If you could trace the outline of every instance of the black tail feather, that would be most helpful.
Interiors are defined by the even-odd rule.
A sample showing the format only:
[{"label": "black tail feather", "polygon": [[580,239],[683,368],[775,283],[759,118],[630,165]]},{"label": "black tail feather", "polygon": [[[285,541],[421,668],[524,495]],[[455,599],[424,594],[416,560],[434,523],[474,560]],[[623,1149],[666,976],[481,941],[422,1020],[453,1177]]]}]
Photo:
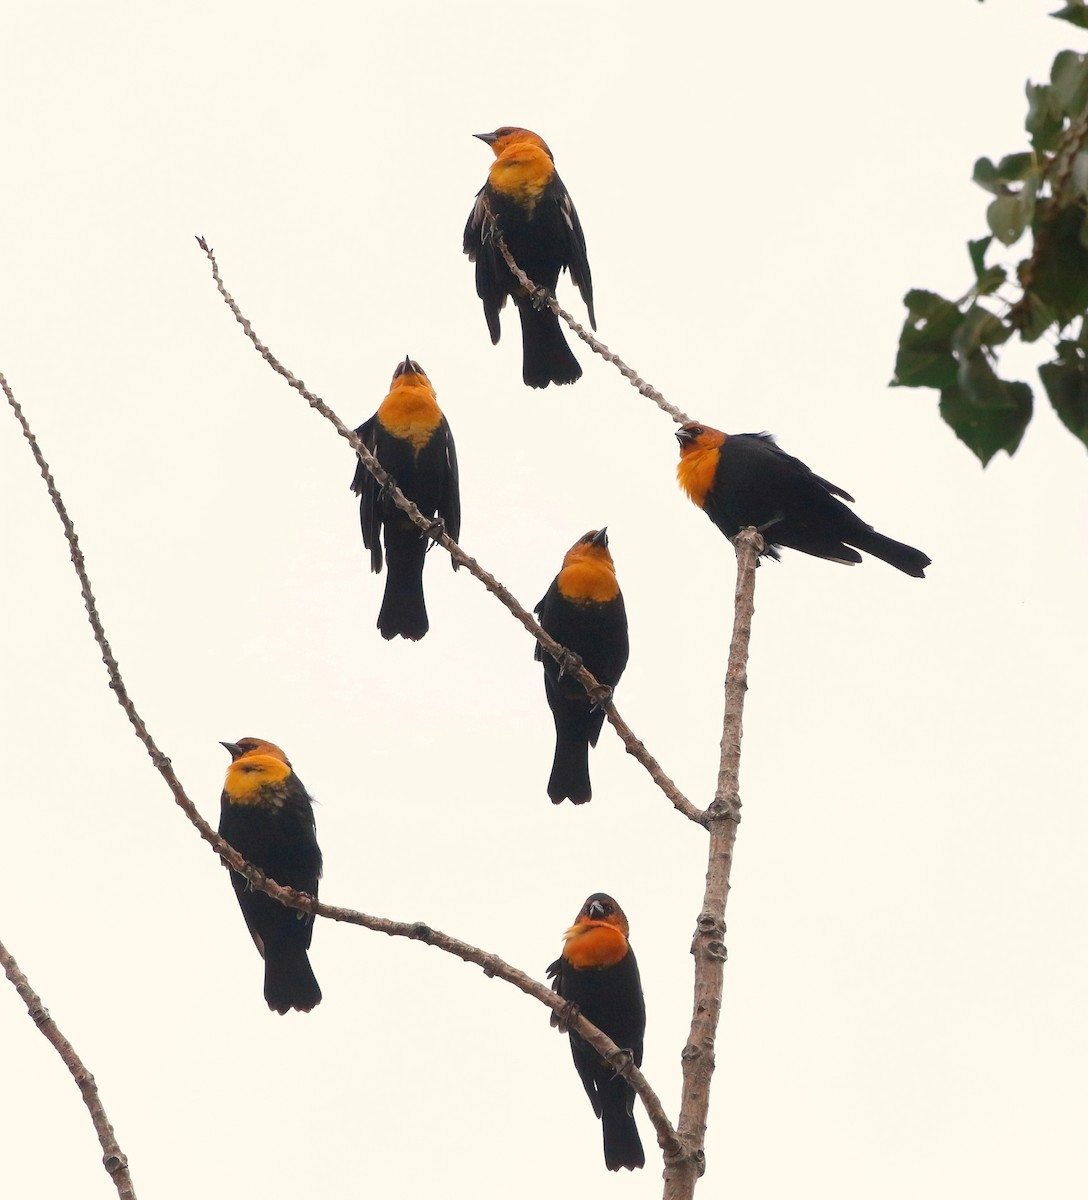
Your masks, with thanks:
[{"label": "black tail feather", "polygon": [[582,369],[568,345],[557,316],[549,308],[537,309],[529,299],[517,297],[516,302],[521,321],[523,349],[523,381],[528,387],[545,388],[550,384],[572,384],[582,376]]},{"label": "black tail feather", "polygon": [[553,803],[557,804],[568,798],[576,805],[588,802],[592,795],[588,764],[589,741],[583,734],[557,731],[556,749],[548,785],[548,794]]},{"label": "black tail feather", "polygon": [[[633,1094],[629,1086],[621,1079],[617,1078],[601,1094],[601,1116],[606,1168],[612,1172],[625,1168],[631,1170],[645,1167],[645,1155],[633,1114],[629,1109]],[[622,1090],[614,1085],[622,1083]]]},{"label": "black tail feather", "polygon": [[383,638],[389,640],[398,636],[417,642],[428,632],[429,624],[423,591],[422,576],[427,546],[427,541],[413,524],[405,530],[391,529],[386,525],[386,584],[377,626]]},{"label": "black tail feather", "polygon": [[850,544],[865,552],[872,554],[901,571],[913,577],[924,578],[924,568],[931,564],[931,559],[920,550],[882,535],[872,529],[861,535],[849,537]]},{"label": "black tail feather", "polygon": [[322,994],[309,962],[307,951],[300,947],[286,947],[266,957],[265,965],[264,996],[270,1009],[282,1014],[292,1009],[305,1012],[311,1011],[322,1000]]}]

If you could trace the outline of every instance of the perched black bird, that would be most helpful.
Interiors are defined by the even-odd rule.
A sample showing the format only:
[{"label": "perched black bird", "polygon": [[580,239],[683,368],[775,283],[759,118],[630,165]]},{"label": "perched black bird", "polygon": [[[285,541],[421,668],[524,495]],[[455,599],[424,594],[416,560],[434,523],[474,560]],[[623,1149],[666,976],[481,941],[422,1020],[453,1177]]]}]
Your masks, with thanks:
[{"label": "perched black bird", "polygon": [[[562,956],[546,969],[556,993],[578,1008],[582,1015],[610,1038],[619,1048],[630,1053],[636,1067],[642,1064],[646,1014],[638,967],[628,940],[630,926],[623,912],[610,896],[600,893],[589,896],[571,928],[565,932]],[[610,1170],[643,1168],[645,1157],[633,1113],[635,1092],[625,1079],[573,1030],[570,1035],[573,1060],[596,1115],[601,1119],[606,1167]],[[552,1025],[560,1025],[560,1019],[553,1014]]]},{"label": "perched black bird", "polygon": [[476,265],[476,282],[493,344],[500,338],[499,312],[512,295],[521,320],[523,344],[523,382],[536,388],[575,382],[583,372],[566,341],[557,316],[537,297],[530,296],[512,273],[486,227],[485,202],[489,205],[509,250],[520,268],[536,286],[554,295],[560,272],[567,268],[587,307],[591,326],[596,330],[591,280],[584,235],[571,199],[556,171],[550,149],[538,135],[520,127],[504,126],[491,133],[473,135],[490,144],[495,156],[487,182],[479,194],[464,231],[464,251]]},{"label": "perched black bird", "polygon": [[[220,835],[245,858],[280,885],[317,897],[322,863],[310,798],[280,747],[260,739],[244,738],[236,743],[222,742],[232,757],[221,799]],[[250,934],[265,963],[264,996],[270,1008],[282,1014],[291,1009],[310,1011],[323,997],[308,960],[314,916],[287,907],[262,892],[252,889],[245,877],[231,870],[231,881]]]},{"label": "perched black bird", "polygon": [[921,578],[931,559],[921,551],[876,532],[836,497],[853,502],[853,496],[812,472],[803,462],[782,450],[768,433],[729,435],[705,425],[688,422],[675,433],[681,448],[676,477],[691,499],[729,539],[734,538],[742,528],[753,526],[761,531],[766,545],[765,555],[778,559],[777,546],[784,546],[839,563],[852,564],[862,562],[859,550],[870,553],[909,575]]},{"label": "perched black bird", "polygon": [[[606,529],[589,531],[566,553],[561,570],[536,608],[542,628],[554,639],[581,657],[585,667],[601,684],[615,688],[623,674],[629,655],[628,629],[624,603],[609,550]],[[596,745],[604,719],[603,708],[594,707],[582,685],[575,679],[561,674],[559,663],[537,645],[535,656],[544,666],[546,695],[556,727],[556,749],[547,791],[554,804],[569,798],[575,805],[589,801],[592,796],[588,766],[588,746]]]},{"label": "perched black bird", "polygon": [[[448,537],[458,540],[461,520],[457,458],[452,433],[438,405],[434,389],[419,364],[408,358],[395,369],[389,393],[375,414],[355,431],[406,495],[427,518],[440,517]],[[429,627],[421,578],[429,539],[397,506],[360,461],[350,487],[360,498],[360,515],[364,546],[370,550],[372,570],[377,574],[383,567],[381,532],[383,527],[388,578],[377,624],[383,638],[422,639]]]}]

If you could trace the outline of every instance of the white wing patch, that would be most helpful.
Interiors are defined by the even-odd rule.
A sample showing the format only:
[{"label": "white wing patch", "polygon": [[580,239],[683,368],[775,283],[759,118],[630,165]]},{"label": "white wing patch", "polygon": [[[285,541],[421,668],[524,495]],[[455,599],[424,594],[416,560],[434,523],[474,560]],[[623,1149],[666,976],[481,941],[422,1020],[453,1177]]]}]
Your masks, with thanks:
[{"label": "white wing patch", "polygon": [[561,207],[561,213],[568,228],[572,233],[574,229],[573,214],[573,207],[569,193],[564,192]]}]

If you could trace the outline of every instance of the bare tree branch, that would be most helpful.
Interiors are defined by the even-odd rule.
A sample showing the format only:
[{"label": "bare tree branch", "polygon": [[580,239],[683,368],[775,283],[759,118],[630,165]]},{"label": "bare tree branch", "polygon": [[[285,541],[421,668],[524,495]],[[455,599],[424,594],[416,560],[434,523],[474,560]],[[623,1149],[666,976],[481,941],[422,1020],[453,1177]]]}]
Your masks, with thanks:
[{"label": "bare tree branch", "polygon": [[756,528],[743,529],[735,540],[737,563],[734,622],[725,685],[725,705],[719,774],[715,798],[708,810],[710,839],[704,899],[692,945],[695,967],[693,1018],[688,1041],[682,1053],[683,1086],[678,1132],[687,1155],[666,1162],[664,1200],[689,1200],[705,1167],[704,1144],[712,1078],[715,1066],[715,1042],[721,1008],[724,966],[727,956],[725,914],[734,845],[740,817],[739,771],[744,699],[747,688],[747,664],[754,603],[755,570],[765,543]]},{"label": "bare tree branch", "polygon": [[686,424],[691,419],[680,410],[668,403],[664,396],[644,380],[603,343],[576,321],[572,315],[561,307],[555,297],[547,289],[538,287],[518,265],[510,252],[485,195],[481,200],[489,227],[485,235],[493,240],[513,274],[530,293],[534,294],[570,327],[572,331],[596,353],[607,361],[613,363],[624,377],[644,396],[656,404],[679,424]]},{"label": "bare tree branch", "polygon": [[446,534],[442,524],[424,517],[413,502],[405,497],[394,480],[351,428],[347,426],[329,406],[279,361],[261,340],[224,285],[214,253],[203,236],[196,238],[210,263],[214,281],[224,301],[262,358],[317,411],[329,421],[356,452],[367,469],[379,482],[393,501],[427,536],[447,550],[457,565],[463,566],[491,592],[539,643],[564,669],[565,673],[579,681],[593,700],[602,707],[608,720],[623,741],[627,751],[641,764],[677,810],[697,824],[706,825],[706,814],[687,799],[618,713],[612,699],[612,689],[599,683],[583,665],[580,658],[551,638],[508,590]]},{"label": "bare tree branch", "polygon": [[[242,873],[263,891],[291,907],[336,921],[362,926],[373,931],[422,942],[482,968],[486,976],[499,978],[538,1000],[561,1017],[561,1030],[572,1029],[581,1036],[621,1075],[628,1079],[639,1095],[658,1136],[658,1141],[667,1159],[682,1154],[680,1141],[655,1092],[627,1053],[581,1015],[572,1013],[568,1004],[551,989],[498,957],[420,922],[401,922],[319,902],[307,895],[276,884],[250,865],[243,863]],[[238,854],[223,843],[230,854],[222,854],[227,861]]]},{"label": "bare tree branch", "polygon": [[[175,774],[169,759],[159,750],[131,700],[105,634],[73,524],[32,431],[5,377],[0,373],[0,384],[20,423],[64,528],[95,638],[102,652],[112,689],[159,773],[163,776],[175,800],[202,837],[231,868],[246,877],[252,885],[287,906],[317,916],[423,942],[481,967],[489,977],[500,977],[561,1015],[566,1028],[574,1030],[628,1079],[641,1098],[666,1156],[672,1158],[681,1153],[680,1141],[655,1092],[627,1054],[585,1018],[570,1013],[567,1004],[548,987],[491,954],[418,922],[400,922],[322,903],[310,895],[280,886],[249,863],[203,819]],[[452,542],[449,542],[466,565],[477,566]],[[334,413],[329,417],[341,428]],[[405,498],[397,491],[398,504]]]},{"label": "bare tree branch", "polygon": [[94,1077],[86,1068],[70,1042],[62,1033],[8,950],[0,942],[0,962],[7,977],[25,1003],[30,1018],[56,1050],[73,1077],[88,1109],[103,1152],[103,1166],[113,1182],[121,1200],[135,1200],[136,1194],[130,1177],[127,1157],[120,1148],[100,1098]]}]

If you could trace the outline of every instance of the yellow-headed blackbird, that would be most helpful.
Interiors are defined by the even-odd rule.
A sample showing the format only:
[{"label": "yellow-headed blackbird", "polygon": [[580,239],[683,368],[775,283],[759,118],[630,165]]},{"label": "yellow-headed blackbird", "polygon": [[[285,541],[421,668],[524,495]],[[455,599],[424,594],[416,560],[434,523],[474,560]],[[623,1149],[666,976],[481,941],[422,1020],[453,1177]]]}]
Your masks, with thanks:
[{"label": "yellow-headed blackbird", "polygon": [[[625,608],[608,546],[607,531],[588,531],[566,554],[561,570],[536,608],[541,626],[551,637],[582,658],[585,667],[602,684],[615,688],[625,668],[629,653],[628,630]],[[594,706],[578,680],[562,675],[558,662],[536,646],[536,658],[544,663],[546,695],[556,727],[556,749],[547,791],[554,804],[569,798],[575,805],[589,801],[592,795],[588,766],[588,746],[596,745],[604,718],[603,709]]]},{"label": "yellow-headed blackbird", "polygon": [[524,384],[538,388],[575,382],[583,372],[566,342],[556,314],[521,286],[490,237],[484,211],[485,198],[514,259],[532,282],[554,294],[561,270],[567,268],[588,309],[591,326],[596,330],[590,271],[582,228],[570,197],[556,171],[550,149],[536,133],[507,125],[489,133],[474,135],[490,145],[496,158],[465,227],[463,250],[476,265],[476,288],[482,303],[493,344],[500,339],[499,314],[509,294],[518,308],[522,328]]},{"label": "yellow-headed blackbird", "polygon": [[[254,738],[243,738],[238,743],[222,742],[231,756],[221,800],[219,832],[245,859],[281,885],[317,897],[322,863],[310,798],[279,746]],[[306,954],[312,938],[313,916],[283,905],[262,892],[252,889],[244,876],[232,871],[231,880],[248,929],[265,963],[264,996],[269,1008],[282,1014],[293,1008],[307,1013],[321,1001],[322,995]]]},{"label": "yellow-headed blackbird", "polygon": [[[556,993],[579,1008],[582,1015],[632,1056],[635,1066],[641,1066],[646,1018],[638,966],[628,940],[629,926],[624,913],[610,896],[600,893],[589,896],[579,913],[573,926],[565,932],[562,956],[546,969]],[[596,1115],[601,1119],[606,1167],[610,1170],[642,1168],[646,1161],[633,1113],[635,1090],[573,1030],[569,1035],[574,1062]],[[553,1014],[552,1025],[560,1025],[560,1019]]]},{"label": "yellow-headed blackbird", "polygon": [[[375,414],[355,431],[392,477],[406,497],[414,502],[424,516],[441,518],[449,538],[458,540],[461,520],[457,458],[451,430],[437,403],[434,389],[420,365],[407,357],[394,371],[390,390]],[[383,558],[380,534],[383,527],[388,577],[377,626],[385,640],[400,636],[413,641],[421,639],[429,629],[421,575],[429,542],[425,534],[397,506],[360,461],[350,487],[359,497],[363,543],[371,553],[372,571],[381,572]]]},{"label": "yellow-headed blackbird", "polygon": [[923,552],[876,532],[836,497],[852,502],[854,498],[837,486],[814,474],[805,463],[781,450],[769,433],[728,435],[703,424],[688,423],[677,431],[681,454],[676,474],[682,488],[728,538],[733,539],[743,527],[756,526],[765,537],[765,554],[778,560],[777,546],[784,546],[835,562],[850,564],[862,562],[858,549],[870,553],[907,574],[921,578],[931,561]]}]

